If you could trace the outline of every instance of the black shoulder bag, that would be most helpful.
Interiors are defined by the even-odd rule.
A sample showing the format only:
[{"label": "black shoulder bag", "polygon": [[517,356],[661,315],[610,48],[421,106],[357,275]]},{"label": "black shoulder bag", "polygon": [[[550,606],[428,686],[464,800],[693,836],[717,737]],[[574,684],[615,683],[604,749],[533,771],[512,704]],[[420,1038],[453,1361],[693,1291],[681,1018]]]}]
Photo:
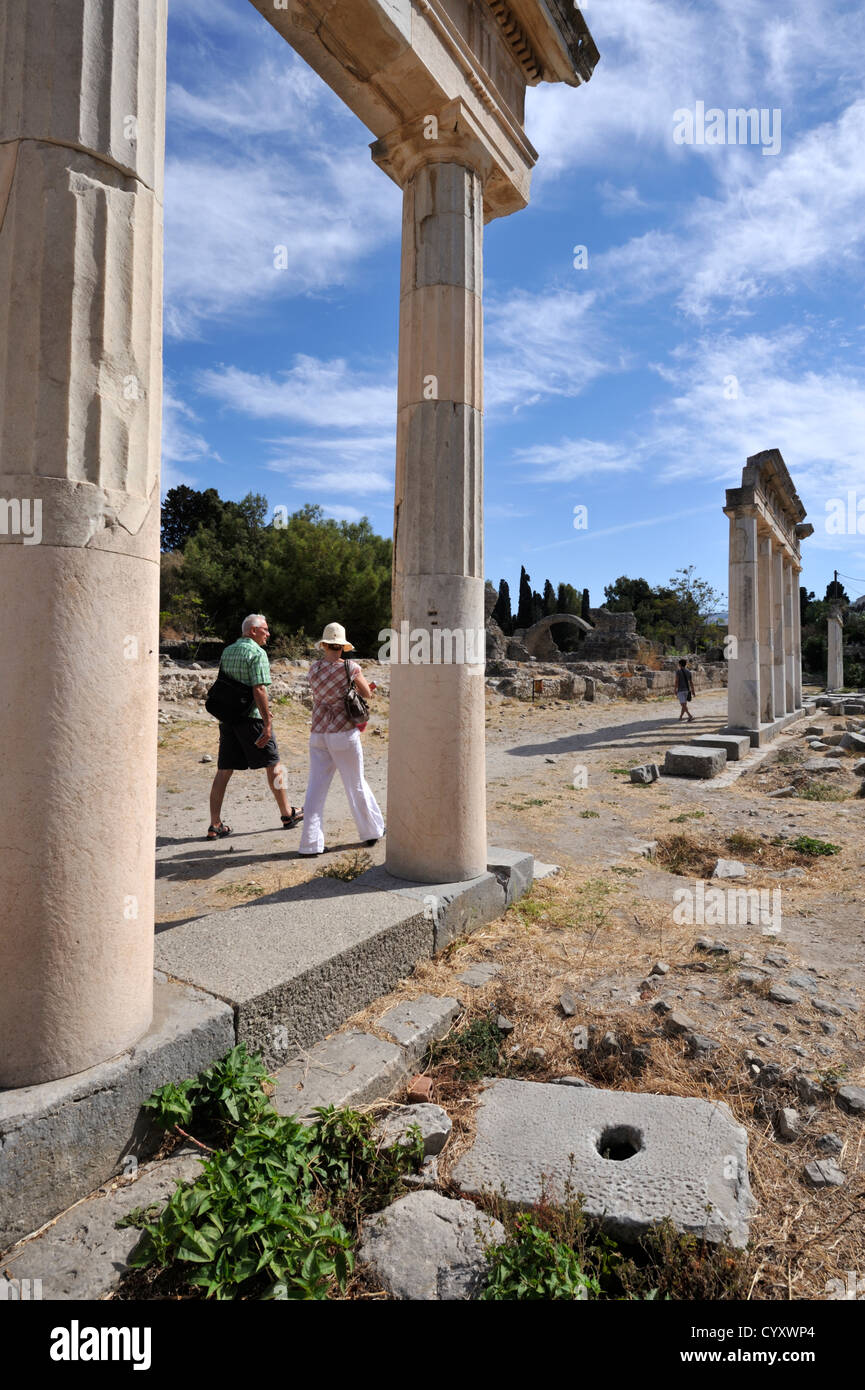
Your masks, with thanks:
[{"label": "black shoulder bag", "polygon": [[221,722],[237,722],[244,718],[253,700],[252,687],[226,674],[221,669],[205,700],[205,708],[210,715]]}]

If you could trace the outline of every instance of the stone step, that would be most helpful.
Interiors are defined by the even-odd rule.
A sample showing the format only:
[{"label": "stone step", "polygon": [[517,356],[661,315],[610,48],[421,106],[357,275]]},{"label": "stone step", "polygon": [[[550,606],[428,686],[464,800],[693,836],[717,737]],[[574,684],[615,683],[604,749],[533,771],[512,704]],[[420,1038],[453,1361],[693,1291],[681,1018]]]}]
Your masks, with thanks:
[{"label": "stone step", "polygon": [[728,762],[741,760],[746,757],[750,750],[750,738],[746,735],[722,734],[700,734],[690,740],[690,746],[709,748],[719,748],[725,750]]},{"label": "stone step", "polygon": [[116,1228],[116,1223],[135,1209],[155,1205],[164,1206],[179,1181],[195,1182],[202,1165],[198,1153],[184,1152],[138,1169],[133,1180],[114,1183],[63,1213],[49,1228],[4,1256],[3,1273],[12,1286],[6,1296],[17,1296],[15,1287],[25,1280],[40,1281],[39,1294],[44,1301],[98,1300],[117,1286],[142,1233],[137,1227]]},{"label": "stone step", "polygon": [[532,885],[533,857],[518,851],[490,849],[487,873],[463,883],[422,884],[396,879],[379,865],[350,882],[327,878],[315,879],[236,908],[186,922],[157,936],[156,953],[159,968],[228,1002],[234,1008],[237,1041],[262,1052],[267,1066],[277,1067],[339,1028],[346,1019],[395,987],[421,959],[429,959],[455,939],[496,918]]}]

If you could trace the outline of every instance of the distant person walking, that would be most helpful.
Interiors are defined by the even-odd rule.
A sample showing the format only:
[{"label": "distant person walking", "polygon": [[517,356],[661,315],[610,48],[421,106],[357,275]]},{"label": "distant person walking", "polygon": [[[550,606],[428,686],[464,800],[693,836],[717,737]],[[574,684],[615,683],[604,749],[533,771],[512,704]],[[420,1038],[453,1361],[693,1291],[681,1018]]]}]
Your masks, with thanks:
[{"label": "distant person walking", "polygon": [[695,690],[692,671],[687,667],[687,659],[680,659],[678,668],[675,674],[675,691],[681,707],[679,721],[680,722],[687,716],[688,722],[694,722],[688,703],[695,698]]},{"label": "distant person walking", "polygon": [[221,720],[217,770],[210,793],[210,824],[206,838],[211,841],[231,834],[231,827],[221,821],[221,810],[226,788],[234,771],[265,768],[269,786],[280,810],[283,828],[292,829],[304,818],[302,812],[289,804],[286,793],[286,775],[272,731],[272,717],[269,707],[267,688],[271,683],[269,660],[264,648],[269,636],[269,629],[264,614],[250,614],[242,622],[242,637],[223,651],[219,674],[250,688],[248,708],[235,720]]},{"label": "distant person walking", "polygon": [[360,838],[369,847],[384,835],[384,819],[371,789],[365,779],[360,731],[347,714],[344,701],[352,678],[360,695],[367,701],[371,695],[371,687],[363,677],[359,663],[345,659],[345,653],[355,650],[339,623],[329,623],[317,645],[323,655],[310,666],[309,681],[313,698],[313,710],[310,739],[310,774],[304,802],[305,820],[299,848],[300,856],[313,856],[326,852],[322,822],[325,803],[335,770],[339,771]]}]

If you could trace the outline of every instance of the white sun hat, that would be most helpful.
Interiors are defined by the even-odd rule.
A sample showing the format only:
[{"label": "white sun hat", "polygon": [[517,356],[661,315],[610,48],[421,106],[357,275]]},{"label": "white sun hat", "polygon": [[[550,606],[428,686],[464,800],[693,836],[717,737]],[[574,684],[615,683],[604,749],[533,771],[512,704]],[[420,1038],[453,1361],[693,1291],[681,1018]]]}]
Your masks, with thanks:
[{"label": "white sun hat", "polygon": [[344,650],[352,651],[355,650],[354,645],[347,641],[345,630],[343,626],[337,623],[330,623],[325,627],[321,638],[315,645],[319,647],[329,644],[341,644]]}]

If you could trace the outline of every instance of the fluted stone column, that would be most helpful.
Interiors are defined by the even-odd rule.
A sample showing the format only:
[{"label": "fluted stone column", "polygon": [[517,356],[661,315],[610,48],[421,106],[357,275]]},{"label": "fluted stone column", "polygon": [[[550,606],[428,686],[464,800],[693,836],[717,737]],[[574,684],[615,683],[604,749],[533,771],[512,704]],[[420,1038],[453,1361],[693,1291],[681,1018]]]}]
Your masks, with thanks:
[{"label": "fluted stone column", "polygon": [[[393,656],[389,739],[387,869],[397,876],[432,883],[475,878],[486,870],[482,421],[482,287],[483,151],[449,136],[427,144],[413,132],[402,146],[404,199],[400,317],[393,616],[395,630],[410,637]],[[396,160],[392,142],[387,157]]]},{"label": "fluted stone column", "polygon": [[23,515],[40,518],[40,534],[0,534],[0,776],[0,932],[0,1086],[20,1087],[75,1073],[126,1049],[145,1033],[151,1018],[158,649],[159,473],[161,394],[161,282],[166,0],[18,0],[0,9],[0,495]]},{"label": "fluted stone column", "polygon": [[773,696],[775,717],[784,716],[788,711],[786,696],[785,665],[785,590],[784,585],[785,557],[781,548],[776,548],[773,557],[772,589],[773,627]]},{"label": "fluted stone column", "polygon": [[787,712],[791,712],[798,707],[795,700],[795,615],[798,611],[798,592],[794,586],[795,575],[792,565],[785,559],[783,571],[784,595],[784,657],[785,679],[785,700]]},{"label": "fluted stone column", "polygon": [[758,602],[759,620],[758,624],[760,677],[760,722],[771,723],[775,715],[773,678],[774,674],[773,593],[773,550],[771,536],[760,536],[758,546]]},{"label": "fluted stone column", "polygon": [[828,617],[828,660],[827,689],[835,691],[842,689],[844,684],[843,661],[843,620],[840,608],[835,607],[830,610]]},{"label": "fluted stone column", "polygon": [[793,587],[794,591],[793,613],[794,621],[794,707],[797,711],[802,708],[802,662],[801,639],[801,609],[799,599],[800,578],[801,568],[794,567]]},{"label": "fluted stone column", "polygon": [[760,722],[760,672],[758,626],[758,546],[756,512],[750,511],[730,516],[728,633],[735,641],[734,653],[730,658],[728,674],[728,723],[731,728],[757,729]]}]

